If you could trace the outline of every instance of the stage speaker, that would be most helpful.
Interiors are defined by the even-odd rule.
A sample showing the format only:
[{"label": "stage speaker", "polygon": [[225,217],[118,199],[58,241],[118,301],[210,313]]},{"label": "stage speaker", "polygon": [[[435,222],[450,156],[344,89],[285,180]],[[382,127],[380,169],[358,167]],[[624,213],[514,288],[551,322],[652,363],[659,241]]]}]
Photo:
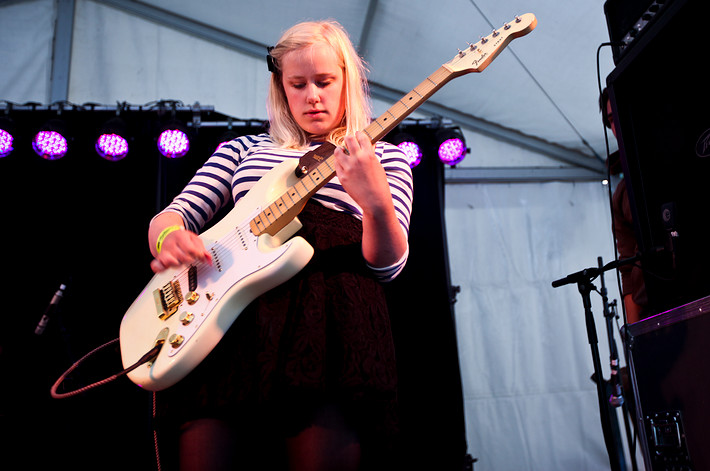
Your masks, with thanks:
[{"label": "stage speaker", "polygon": [[630,353],[629,362],[636,401],[636,421],[647,471],[710,470],[710,449],[707,445],[707,438],[710,433],[710,344],[710,296],[628,326]]},{"label": "stage speaker", "polygon": [[618,63],[621,58],[635,43],[638,38],[645,33],[648,28],[664,10],[671,0],[607,0],[604,5],[604,9],[610,40],[613,44],[612,49],[614,62]]},{"label": "stage speaker", "polygon": [[707,237],[707,215],[710,208],[710,194],[707,189],[710,178],[710,98],[704,71],[707,49],[710,44],[706,31],[710,2],[703,0],[674,0],[618,64],[607,79],[616,125],[623,170],[627,184],[642,261],[651,312],[658,313],[710,295],[710,241]]}]

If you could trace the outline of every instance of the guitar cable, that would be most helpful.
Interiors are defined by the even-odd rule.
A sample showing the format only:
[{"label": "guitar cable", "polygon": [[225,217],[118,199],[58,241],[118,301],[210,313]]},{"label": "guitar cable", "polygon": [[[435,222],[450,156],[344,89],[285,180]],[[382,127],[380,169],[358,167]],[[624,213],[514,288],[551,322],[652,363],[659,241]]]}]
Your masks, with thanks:
[{"label": "guitar cable", "polygon": [[[57,390],[59,386],[71,372],[75,370],[79,365],[91,356],[100,351],[118,342],[120,338],[116,338],[96,348],[85,355],[71,366],[66,372],[61,375],[51,388],[51,396],[56,399],[60,399],[78,395],[89,390],[113,381],[127,374],[143,364],[155,359],[161,350],[163,343],[157,344],[134,364],[120,372],[113,375],[105,379],[88,385],[66,393],[58,393]],[[161,471],[162,469],[159,448],[159,441],[157,432],[154,428],[153,436],[156,464],[156,470]],[[152,397],[152,415],[154,421],[156,417],[156,396],[154,391]]]},{"label": "guitar cable", "polygon": [[77,368],[82,363],[91,356],[100,351],[118,342],[120,338],[116,338],[94,349],[85,355],[75,363],[57,379],[50,391],[52,398],[59,399],[75,396],[97,387],[111,382],[125,375],[139,367],[139,366],[156,358],[160,351],[163,345],[162,343],[156,345],[135,363],[122,371],[102,380],[96,382],[69,392],[62,393],[58,393],[57,390],[69,374]]}]

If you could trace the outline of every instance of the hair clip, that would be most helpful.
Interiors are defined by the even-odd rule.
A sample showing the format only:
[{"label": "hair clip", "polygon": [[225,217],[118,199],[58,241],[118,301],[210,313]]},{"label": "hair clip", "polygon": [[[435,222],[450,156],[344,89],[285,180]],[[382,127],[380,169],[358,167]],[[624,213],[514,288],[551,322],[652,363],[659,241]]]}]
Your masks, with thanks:
[{"label": "hair clip", "polygon": [[266,57],[268,69],[271,73],[278,73],[278,69],[276,64],[276,60],[274,58],[271,54],[271,51],[275,48],[272,46],[267,47],[268,52]]}]

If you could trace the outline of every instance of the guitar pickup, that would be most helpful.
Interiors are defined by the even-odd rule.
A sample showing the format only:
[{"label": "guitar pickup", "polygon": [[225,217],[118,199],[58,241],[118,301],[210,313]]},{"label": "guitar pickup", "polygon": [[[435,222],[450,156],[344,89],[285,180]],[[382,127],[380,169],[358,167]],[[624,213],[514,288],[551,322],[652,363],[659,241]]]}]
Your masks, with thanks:
[{"label": "guitar pickup", "polygon": [[189,291],[193,292],[196,291],[198,282],[197,275],[197,269],[195,265],[191,265],[188,269],[188,279]]},{"label": "guitar pickup", "polygon": [[166,320],[176,313],[183,300],[183,297],[179,281],[170,281],[161,288],[155,290],[153,293],[156,304],[156,308],[158,312],[158,317],[162,320]]},{"label": "guitar pickup", "polygon": [[194,305],[199,299],[200,295],[196,292],[198,283],[197,274],[197,269],[195,265],[191,265],[188,270],[188,278],[189,292],[186,298],[187,304]]}]

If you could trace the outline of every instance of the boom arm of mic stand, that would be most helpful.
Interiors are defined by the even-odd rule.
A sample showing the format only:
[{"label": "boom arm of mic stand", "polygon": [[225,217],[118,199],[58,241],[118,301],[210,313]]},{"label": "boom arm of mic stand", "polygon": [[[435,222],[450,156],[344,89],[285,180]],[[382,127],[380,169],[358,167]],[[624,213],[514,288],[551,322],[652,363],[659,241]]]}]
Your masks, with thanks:
[{"label": "boom arm of mic stand", "polygon": [[637,254],[636,256],[624,259],[612,261],[601,267],[592,267],[570,274],[565,277],[552,282],[552,287],[555,288],[573,283],[577,283],[581,281],[587,281],[595,278],[606,271],[639,261],[641,257]]}]

